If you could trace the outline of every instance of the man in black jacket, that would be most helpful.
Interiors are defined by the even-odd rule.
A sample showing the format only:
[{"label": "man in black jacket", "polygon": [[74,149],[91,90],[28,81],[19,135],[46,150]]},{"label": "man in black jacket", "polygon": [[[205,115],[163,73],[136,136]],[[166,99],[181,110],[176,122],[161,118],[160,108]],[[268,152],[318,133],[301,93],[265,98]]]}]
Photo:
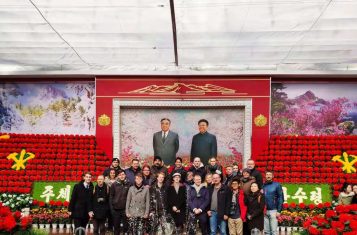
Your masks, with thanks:
[{"label": "man in black jacket", "polygon": [[97,184],[94,188],[93,197],[93,214],[94,212],[93,221],[94,229],[93,234],[96,235],[105,235],[106,232],[105,227],[105,223],[108,216],[109,208],[109,190],[108,186],[104,183],[104,176],[100,174],[97,178]]},{"label": "man in black jacket", "polygon": [[263,178],[261,173],[255,168],[255,164],[254,160],[250,159],[247,162],[247,168],[250,169],[250,175],[254,177],[259,188],[261,190],[263,186]]},{"label": "man in black jacket", "polygon": [[121,224],[123,225],[122,229],[124,233],[126,233],[128,229],[128,223],[125,212],[126,206],[126,200],[129,189],[131,185],[129,181],[126,179],[126,175],[125,171],[121,170],[122,171],[119,171],[118,179],[113,183],[110,189],[109,200],[109,204],[111,212],[113,216],[114,224],[114,235],[118,235],[120,234]]},{"label": "man in black jacket", "polygon": [[132,185],[136,184],[135,183],[135,175],[140,172],[141,172],[140,163],[138,159],[134,158],[132,161],[131,167],[130,167],[125,170],[126,178],[130,183]]},{"label": "man in black jacket", "polygon": [[199,174],[203,180],[204,178],[205,180],[205,176],[206,174],[204,166],[201,161],[199,157],[195,157],[193,161],[192,165],[189,169],[188,171],[193,173],[193,175]]},{"label": "man in black jacket", "polygon": [[221,235],[227,235],[226,229],[230,206],[230,189],[225,185],[221,183],[223,177],[219,174],[215,173],[212,177],[213,186],[209,188],[210,203],[208,213],[210,225],[210,230],[211,234],[216,234],[218,229]]},{"label": "man in black jacket", "polygon": [[72,219],[74,223],[75,229],[81,227],[85,229],[90,217],[93,217],[92,203],[93,193],[93,185],[91,182],[92,177],[91,173],[87,172],[82,175],[83,180],[74,186],[68,208],[68,212]]},{"label": "man in black jacket", "polygon": [[115,170],[115,175],[117,176],[119,172],[121,169],[120,164],[120,160],[117,158],[113,158],[112,161],[111,166],[108,168],[104,170],[103,175],[105,177],[109,177],[110,172],[111,170]]}]

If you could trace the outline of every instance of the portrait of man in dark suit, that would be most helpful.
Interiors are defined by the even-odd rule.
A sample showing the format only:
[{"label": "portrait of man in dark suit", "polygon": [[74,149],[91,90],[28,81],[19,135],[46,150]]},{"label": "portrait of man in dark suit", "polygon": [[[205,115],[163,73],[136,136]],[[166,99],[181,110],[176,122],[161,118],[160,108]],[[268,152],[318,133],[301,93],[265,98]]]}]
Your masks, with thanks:
[{"label": "portrait of man in dark suit", "polygon": [[199,133],[193,136],[192,140],[191,151],[191,159],[190,157],[191,163],[195,157],[199,157],[204,165],[208,165],[208,160],[212,157],[217,157],[217,140],[215,135],[208,133],[207,129],[209,124],[207,120],[206,119],[202,119],[198,121],[198,125]]},{"label": "portrait of man in dark suit", "polygon": [[161,131],[154,133],[153,138],[153,142],[154,156],[160,156],[163,161],[165,165],[172,165],[175,163],[176,155],[177,151],[178,153],[179,145],[179,138],[178,134],[170,130],[171,121],[167,118],[162,118],[161,121]]}]

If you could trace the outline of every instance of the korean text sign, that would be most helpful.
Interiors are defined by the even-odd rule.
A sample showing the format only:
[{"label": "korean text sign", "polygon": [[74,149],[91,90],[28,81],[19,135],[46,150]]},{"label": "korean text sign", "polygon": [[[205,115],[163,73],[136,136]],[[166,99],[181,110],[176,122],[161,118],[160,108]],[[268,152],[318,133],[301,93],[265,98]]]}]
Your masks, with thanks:
[{"label": "korean text sign", "polygon": [[293,203],[293,202],[297,204],[301,203],[310,204],[317,204],[325,202],[331,202],[331,189],[329,184],[282,184],[283,191],[284,195],[284,203]]},{"label": "korean text sign", "polygon": [[50,200],[57,201],[69,201],[74,185],[78,182],[34,182],[33,188],[32,195],[34,199],[48,203]]}]

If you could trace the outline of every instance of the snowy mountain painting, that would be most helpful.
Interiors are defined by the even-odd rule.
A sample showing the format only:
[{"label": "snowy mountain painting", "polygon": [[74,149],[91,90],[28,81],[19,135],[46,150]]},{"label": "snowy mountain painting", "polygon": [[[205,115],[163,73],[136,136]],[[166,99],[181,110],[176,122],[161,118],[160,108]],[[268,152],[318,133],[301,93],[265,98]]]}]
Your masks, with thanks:
[{"label": "snowy mountain painting", "polygon": [[17,133],[69,134],[95,134],[95,86],[94,82],[67,82],[59,83],[0,83],[0,132]]}]

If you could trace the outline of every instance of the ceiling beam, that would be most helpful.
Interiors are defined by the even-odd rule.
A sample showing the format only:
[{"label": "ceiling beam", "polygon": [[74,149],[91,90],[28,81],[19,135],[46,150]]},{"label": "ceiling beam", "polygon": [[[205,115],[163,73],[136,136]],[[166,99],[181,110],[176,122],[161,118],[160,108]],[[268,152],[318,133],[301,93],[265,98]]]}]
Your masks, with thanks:
[{"label": "ceiling beam", "polygon": [[174,50],[175,61],[175,65],[178,66],[178,58],[177,41],[177,37],[176,24],[175,13],[174,0],[170,0],[171,19],[172,25],[173,36]]}]

